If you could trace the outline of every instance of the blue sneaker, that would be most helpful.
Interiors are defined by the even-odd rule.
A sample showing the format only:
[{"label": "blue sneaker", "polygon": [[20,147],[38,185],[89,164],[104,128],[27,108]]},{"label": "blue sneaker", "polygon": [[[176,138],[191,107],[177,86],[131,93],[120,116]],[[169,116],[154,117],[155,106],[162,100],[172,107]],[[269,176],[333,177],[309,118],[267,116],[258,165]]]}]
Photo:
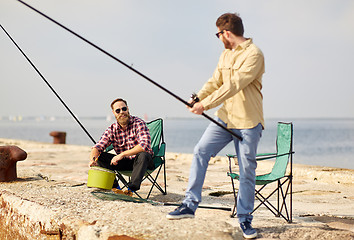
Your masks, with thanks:
[{"label": "blue sneaker", "polygon": [[194,218],[194,211],[186,206],[186,204],[182,204],[172,212],[170,212],[167,216],[166,214],[167,219],[171,219],[171,220],[175,219],[190,218]]},{"label": "blue sneaker", "polygon": [[240,223],[240,226],[243,233],[243,237],[249,239],[255,238],[257,237],[257,233],[255,229],[252,227],[250,222],[246,221],[247,222]]}]

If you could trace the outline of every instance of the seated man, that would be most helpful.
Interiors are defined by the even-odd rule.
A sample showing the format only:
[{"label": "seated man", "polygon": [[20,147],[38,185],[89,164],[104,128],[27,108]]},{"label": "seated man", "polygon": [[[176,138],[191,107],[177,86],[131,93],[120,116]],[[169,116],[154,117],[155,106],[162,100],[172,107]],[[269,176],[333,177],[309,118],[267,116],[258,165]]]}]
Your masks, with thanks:
[{"label": "seated man", "polygon": [[[131,191],[136,191],[140,189],[141,182],[147,169],[153,169],[154,165],[152,158],[153,152],[151,148],[151,139],[149,131],[146,124],[142,119],[130,115],[126,101],[120,98],[117,98],[110,104],[114,115],[117,121],[107,128],[100,139],[95,146],[93,146],[90,156],[90,166],[99,166],[107,169],[123,171],[126,170],[132,171],[131,180],[128,184],[128,191],[124,194],[132,195]],[[113,155],[101,154],[111,143],[117,155]],[[113,188],[118,186],[117,182],[114,183]]]}]

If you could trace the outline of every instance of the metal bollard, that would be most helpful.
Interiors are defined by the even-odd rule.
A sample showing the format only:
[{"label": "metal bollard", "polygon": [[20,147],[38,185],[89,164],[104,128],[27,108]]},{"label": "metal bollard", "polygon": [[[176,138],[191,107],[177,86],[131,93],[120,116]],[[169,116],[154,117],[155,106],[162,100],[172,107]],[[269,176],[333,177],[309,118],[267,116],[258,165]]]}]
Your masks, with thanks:
[{"label": "metal bollard", "polygon": [[65,144],[66,142],[66,132],[55,131],[51,131],[53,132],[50,132],[50,136],[54,137],[53,138],[53,144]]}]

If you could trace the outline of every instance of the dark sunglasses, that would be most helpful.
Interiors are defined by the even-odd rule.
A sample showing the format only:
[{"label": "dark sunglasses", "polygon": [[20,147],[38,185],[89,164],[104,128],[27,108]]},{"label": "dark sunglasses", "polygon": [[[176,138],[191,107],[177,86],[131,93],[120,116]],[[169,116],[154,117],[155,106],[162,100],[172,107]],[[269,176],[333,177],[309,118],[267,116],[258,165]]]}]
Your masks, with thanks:
[{"label": "dark sunglasses", "polygon": [[216,34],[217,38],[219,38],[221,34],[223,34],[225,30],[223,30],[217,33]]},{"label": "dark sunglasses", "polygon": [[121,108],[117,108],[115,111],[118,115],[121,111],[122,109],[122,113],[123,112],[127,111],[127,107],[123,107]]}]

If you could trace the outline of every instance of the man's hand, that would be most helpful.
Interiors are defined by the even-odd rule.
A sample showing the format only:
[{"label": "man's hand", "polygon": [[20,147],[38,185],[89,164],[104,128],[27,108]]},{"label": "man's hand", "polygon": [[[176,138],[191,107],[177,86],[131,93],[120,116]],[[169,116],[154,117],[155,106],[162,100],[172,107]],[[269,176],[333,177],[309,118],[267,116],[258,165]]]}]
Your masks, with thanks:
[{"label": "man's hand", "polygon": [[89,165],[89,167],[98,166],[97,159],[93,158],[91,158]]},{"label": "man's hand", "polygon": [[189,111],[196,114],[200,115],[204,112],[204,108],[202,104],[200,102],[196,102],[196,104],[195,102],[192,108],[189,108]]},{"label": "man's hand", "polygon": [[89,157],[90,159],[89,167],[96,166],[98,166],[97,160],[100,154],[100,153],[94,146],[92,149]]},{"label": "man's hand", "polygon": [[111,165],[117,165],[119,161],[123,159],[124,157],[124,155],[123,154],[119,154],[119,155],[113,157],[111,161]]}]

